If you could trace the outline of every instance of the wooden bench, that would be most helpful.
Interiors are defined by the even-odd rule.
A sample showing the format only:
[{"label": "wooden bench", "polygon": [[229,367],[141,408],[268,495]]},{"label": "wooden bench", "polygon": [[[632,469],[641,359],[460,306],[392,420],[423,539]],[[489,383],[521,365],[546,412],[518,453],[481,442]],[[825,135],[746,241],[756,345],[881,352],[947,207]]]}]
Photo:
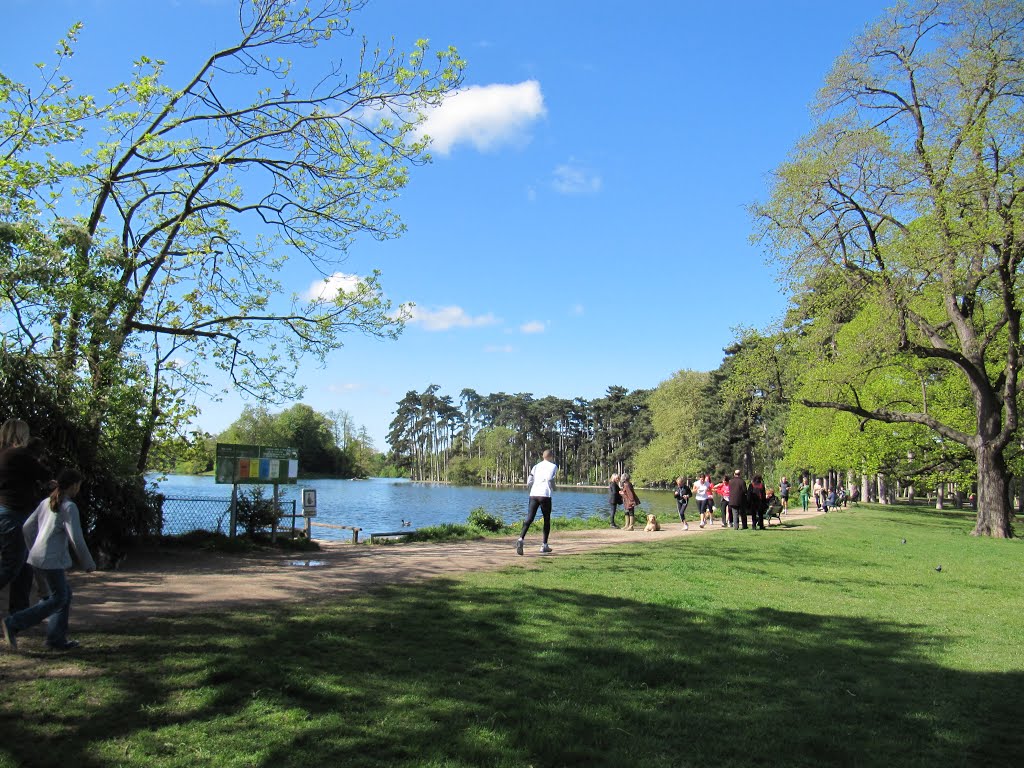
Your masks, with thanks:
[{"label": "wooden bench", "polygon": [[405,529],[407,530],[384,532],[378,532],[370,533],[369,538],[370,544],[374,543],[375,539],[407,536],[415,532],[410,529]]},{"label": "wooden bench", "polygon": [[315,526],[341,530],[348,530],[352,532],[352,544],[358,544],[359,534],[362,530],[361,527],[323,523],[310,520],[309,523],[311,526]]},{"label": "wooden bench", "polygon": [[764,514],[764,520],[766,525],[770,526],[772,517],[776,518],[781,525],[782,522],[781,517],[782,507],[781,502],[777,503],[773,503],[769,504]]}]

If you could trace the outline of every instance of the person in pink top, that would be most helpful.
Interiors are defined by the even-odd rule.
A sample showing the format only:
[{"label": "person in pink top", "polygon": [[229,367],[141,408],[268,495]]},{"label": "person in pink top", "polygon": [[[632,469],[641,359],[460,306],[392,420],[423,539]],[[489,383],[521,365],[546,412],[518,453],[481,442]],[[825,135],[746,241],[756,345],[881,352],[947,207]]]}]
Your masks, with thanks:
[{"label": "person in pink top", "polygon": [[725,527],[732,524],[732,510],[729,505],[729,478],[724,475],[722,481],[714,486],[714,492],[719,499],[722,526]]}]

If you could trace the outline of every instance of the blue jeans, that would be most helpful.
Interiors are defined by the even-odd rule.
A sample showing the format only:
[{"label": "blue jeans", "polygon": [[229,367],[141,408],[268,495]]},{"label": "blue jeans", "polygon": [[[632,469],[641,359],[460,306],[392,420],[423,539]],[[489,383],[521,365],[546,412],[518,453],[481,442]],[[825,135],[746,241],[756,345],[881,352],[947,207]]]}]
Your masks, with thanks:
[{"label": "blue jeans", "polygon": [[37,569],[49,588],[50,594],[34,605],[9,616],[7,620],[9,628],[17,633],[33,626],[48,618],[46,641],[47,645],[60,646],[66,643],[72,593],[64,569]]},{"label": "blue jeans", "polygon": [[9,584],[9,612],[13,613],[28,607],[32,578],[32,568],[26,564],[27,550],[19,517],[11,514],[5,507],[0,506],[0,590]]}]

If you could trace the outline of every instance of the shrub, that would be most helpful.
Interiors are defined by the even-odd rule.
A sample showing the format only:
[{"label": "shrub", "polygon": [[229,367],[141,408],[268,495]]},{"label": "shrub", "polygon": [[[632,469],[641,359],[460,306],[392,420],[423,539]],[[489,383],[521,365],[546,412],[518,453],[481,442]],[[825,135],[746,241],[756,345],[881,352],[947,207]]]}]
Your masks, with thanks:
[{"label": "shrub", "polygon": [[237,498],[236,517],[238,525],[245,530],[245,536],[252,537],[255,533],[271,529],[279,516],[273,500],[265,498],[263,488],[257,484],[247,491],[240,491]]},{"label": "shrub", "polygon": [[483,507],[476,507],[470,513],[468,519],[468,525],[485,531],[494,532],[499,532],[505,528],[505,522],[499,517],[490,514]]}]

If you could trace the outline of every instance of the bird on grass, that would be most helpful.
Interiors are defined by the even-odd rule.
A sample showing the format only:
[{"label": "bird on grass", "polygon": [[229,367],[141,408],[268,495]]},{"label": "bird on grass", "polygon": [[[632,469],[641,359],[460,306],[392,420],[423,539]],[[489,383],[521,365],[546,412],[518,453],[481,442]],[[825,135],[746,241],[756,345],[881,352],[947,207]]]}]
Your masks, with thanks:
[{"label": "bird on grass", "polygon": [[940,563],[935,569],[937,572],[941,572],[942,570],[942,566]]},{"label": "bird on grass", "polygon": [[901,542],[902,544],[906,544],[907,542],[907,541],[904,537]]}]

